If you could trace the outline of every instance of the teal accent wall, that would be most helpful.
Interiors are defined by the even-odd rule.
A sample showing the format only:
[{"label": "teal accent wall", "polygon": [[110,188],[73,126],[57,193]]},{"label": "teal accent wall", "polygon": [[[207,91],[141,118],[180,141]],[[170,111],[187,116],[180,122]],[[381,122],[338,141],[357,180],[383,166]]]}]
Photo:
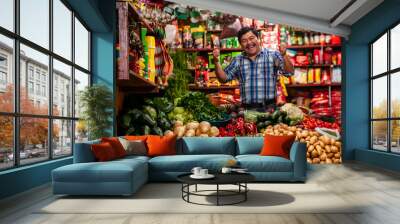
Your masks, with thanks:
[{"label": "teal accent wall", "polygon": [[[108,86],[111,90],[114,98],[115,90],[114,70],[115,66],[114,47],[115,19],[115,0],[66,0],[89,28],[92,32],[92,36],[91,40],[92,46],[92,63],[91,67],[92,73],[92,83],[102,83]],[[4,171],[0,171],[0,199],[22,192],[47,183],[51,181],[51,171],[56,168],[62,166],[67,165],[72,163],[72,157],[55,160]],[[109,129],[110,133],[114,133],[115,116],[112,116],[113,124]]]},{"label": "teal accent wall", "polygon": [[374,165],[393,170],[399,170],[400,164],[400,157],[395,155],[388,155],[388,154],[370,150],[369,137],[370,132],[369,115],[369,107],[370,103],[369,90],[369,44],[387,29],[400,21],[400,0],[386,0],[361,19],[351,27],[351,34],[348,41],[344,45],[345,64],[344,69],[344,95],[345,107],[343,115],[345,131],[344,132],[344,159],[352,159]]}]

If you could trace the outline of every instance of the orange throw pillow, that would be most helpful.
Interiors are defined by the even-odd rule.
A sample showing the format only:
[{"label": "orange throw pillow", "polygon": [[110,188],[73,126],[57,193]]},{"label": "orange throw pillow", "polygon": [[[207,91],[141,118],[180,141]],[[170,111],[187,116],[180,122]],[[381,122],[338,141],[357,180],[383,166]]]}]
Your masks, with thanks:
[{"label": "orange throw pillow", "polygon": [[141,140],[142,141],[146,141],[146,140],[148,136],[146,135],[142,135],[144,136],[124,136],[125,139],[131,141]]},{"label": "orange throw pillow", "polygon": [[146,141],[148,150],[148,156],[155,157],[153,156],[170,155],[175,155],[176,153],[176,136],[160,136],[150,135],[152,136],[148,136]]},{"label": "orange throw pillow", "polygon": [[113,148],[111,144],[107,142],[103,142],[98,144],[93,144],[91,145],[91,149],[97,161],[101,162],[105,161],[109,161],[117,158],[117,157]]},{"label": "orange throw pillow", "polygon": [[264,143],[260,155],[265,156],[278,156],[283,157],[289,159],[289,157],[290,149],[295,139],[295,135],[285,136],[264,135]]},{"label": "orange throw pillow", "polygon": [[110,144],[114,150],[115,154],[116,154],[117,158],[125,157],[126,155],[126,150],[125,150],[117,137],[107,137],[109,138],[104,137],[100,140],[103,142],[107,142],[110,143]]}]

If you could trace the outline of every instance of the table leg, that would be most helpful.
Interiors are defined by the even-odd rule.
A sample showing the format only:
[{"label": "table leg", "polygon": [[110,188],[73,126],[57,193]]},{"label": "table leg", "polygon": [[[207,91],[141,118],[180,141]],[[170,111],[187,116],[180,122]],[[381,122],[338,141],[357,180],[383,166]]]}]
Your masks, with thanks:
[{"label": "table leg", "polygon": [[198,191],[197,184],[195,184],[195,192],[197,192]]},{"label": "table leg", "polygon": [[245,184],[245,201],[247,201],[247,191],[248,193],[247,185],[247,181]]},{"label": "table leg", "polygon": [[219,184],[217,184],[217,206],[219,206]]}]

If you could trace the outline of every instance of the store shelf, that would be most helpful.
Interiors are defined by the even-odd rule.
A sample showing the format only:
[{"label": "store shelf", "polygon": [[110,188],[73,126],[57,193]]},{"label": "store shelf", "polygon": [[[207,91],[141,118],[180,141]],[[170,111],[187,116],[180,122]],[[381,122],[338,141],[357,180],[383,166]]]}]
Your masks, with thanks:
[{"label": "store shelf", "polygon": [[129,73],[129,80],[117,80],[118,87],[127,92],[146,93],[155,93],[159,91],[159,89],[157,85],[149,80],[148,80],[141,76],[131,71]]},{"label": "store shelf", "polygon": [[325,45],[301,45],[287,46],[287,49],[311,49],[325,47],[339,48],[343,46],[341,45],[335,45],[331,44],[327,44]]},{"label": "store shelf", "polygon": [[[214,50],[210,48],[198,48],[200,49],[194,48],[181,48],[176,50],[181,50],[185,52],[211,52]],[[240,48],[221,48],[220,51],[223,52],[233,52],[242,51],[242,49]]]},{"label": "store shelf", "polygon": [[201,90],[205,91],[220,90],[234,90],[239,88],[239,86],[223,86],[225,85],[219,86],[215,86],[203,87],[199,87],[194,84],[189,84],[189,89],[192,90],[197,90],[201,91]]},{"label": "store shelf", "polygon": [[327,67],[340,67],[341,65],[325,64],[315,64],[311,65],[294,65],[295,68],[312,68]]},{"label": "store shelf", "polygon": [[135,20],[140,22],[146,29],[147,27],[147,33],[154,33],[154,31],[153,29],[139,13],[135,8],[131,2],[127,2],[127,3],[129,6],[129,11],[132,12],[133,17],[134,15]]},{"label": "store shelf", "polygon": [[288,88],[297,88],[314,87],[341,87],[341,84],[339,83],[333,83],[331,84],[289,84],[285,86]]}]

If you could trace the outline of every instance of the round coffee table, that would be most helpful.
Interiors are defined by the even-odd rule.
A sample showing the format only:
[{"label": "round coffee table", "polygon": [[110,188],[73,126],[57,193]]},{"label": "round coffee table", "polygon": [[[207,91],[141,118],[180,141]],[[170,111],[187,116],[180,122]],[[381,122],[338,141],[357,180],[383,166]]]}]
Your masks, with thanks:
[{"label": "round coffee table", "polygon": [[[189,203],[201,205],[215,205],[219,206],[228,205],[232,205],[244,202],[247,200],[247,193],[249,190],[246,184],[255,180],[255,178],[253,175],[246,173],[231,173],[225,174],[219,173],[213,174],[215,177],[211,179],[194,179],[190,177],[191,173],[188,174],[183,174],[178,176],[176,179],[182,183],[182,199]],[[190,200],[190,196],[216,197],[216,204],[207,204],[197,203]],[[229,203],[221,203],[221,197],[231,197],[234,196],[241,196],[239,200]],[[217,189],[213,190],[198,190],[197,185],[215,185]],[[220,185],[234,185],[238,186],[237,190],[228,190],[220,189]],[[195,186],[195,190],[190,192],[190,186]],[[205,194],[210,192],[214,192],[216,194]]]}]

